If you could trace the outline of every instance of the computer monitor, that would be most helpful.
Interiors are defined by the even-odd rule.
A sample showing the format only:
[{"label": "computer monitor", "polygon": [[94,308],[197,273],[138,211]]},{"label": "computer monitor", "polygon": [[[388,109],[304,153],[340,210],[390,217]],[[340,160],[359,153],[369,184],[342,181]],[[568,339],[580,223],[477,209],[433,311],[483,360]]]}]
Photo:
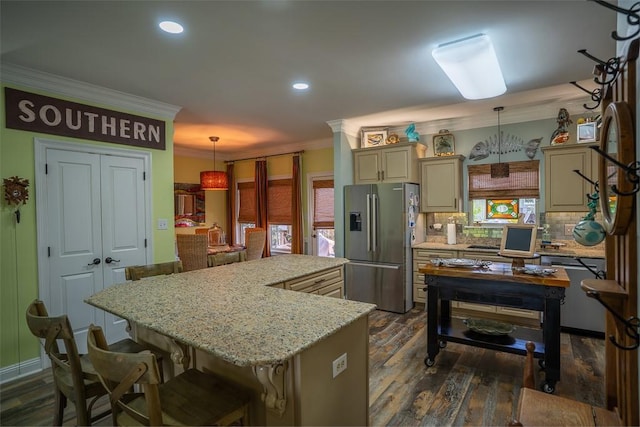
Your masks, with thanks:
[{"label": "computer monitor", "polygon": [[525,224],[504,224],[500,250],[500,255],[510,257],[533,258],[534,256],[537,232],[537,229],[535,225]]}]

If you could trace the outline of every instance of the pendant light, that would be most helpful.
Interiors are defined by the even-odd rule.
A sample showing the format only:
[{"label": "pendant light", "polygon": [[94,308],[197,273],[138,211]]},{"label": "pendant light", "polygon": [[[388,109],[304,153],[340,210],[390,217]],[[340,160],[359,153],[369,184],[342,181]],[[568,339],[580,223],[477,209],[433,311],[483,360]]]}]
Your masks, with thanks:
[{"label": "pendant light", "polygon": [[214,148],[214,171],[204,171],[200,172],[200,184],[201,190],[228,190],[228,181],[226,172],[216,170],[216,149],[215,147],[216,143],[220,138],[216,136],[210,136],[209,139],[213,142]]},{"label": "pendant light", "polygon": [[500,112],[504,110],[504,107],[499,107],[495,107],[493,110],[497,112],[498,120],[498,163],[491,164],[491,178],[504,178],[509,177],[509,163],[501,163],[501,143],[502,135],[500,125]]}]

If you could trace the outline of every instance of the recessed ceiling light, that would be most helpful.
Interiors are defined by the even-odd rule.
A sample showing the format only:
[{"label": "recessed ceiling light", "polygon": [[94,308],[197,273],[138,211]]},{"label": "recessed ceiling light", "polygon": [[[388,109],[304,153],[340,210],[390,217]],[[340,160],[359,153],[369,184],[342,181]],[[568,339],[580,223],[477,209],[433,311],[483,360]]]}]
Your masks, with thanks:
[{"label": "recessed ceiling light", "polygon": [[183,32],[184,30],[183,26],[176,22],[172,21],[164,21],[160,22],[159,27],[164,31],[173,34],[179,34]]},{"label": "recessed ceiling light", "polygon": [[297,82],[292,85],[293,88],[297,90],[305,90],[309,88],[309,84],[302,82]]}]

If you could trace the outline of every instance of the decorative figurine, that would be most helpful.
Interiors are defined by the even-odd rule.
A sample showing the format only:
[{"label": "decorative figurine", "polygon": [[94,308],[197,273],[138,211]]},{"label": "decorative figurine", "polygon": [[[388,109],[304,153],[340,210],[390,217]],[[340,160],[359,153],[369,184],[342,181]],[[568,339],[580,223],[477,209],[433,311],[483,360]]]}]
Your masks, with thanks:
[{"label": "decorative figurine", "polygon": [[560,108],[557,118],[558,127],[552,134],[550,139],[551,141],[551,145],[561,144],[567,142],[569,139],[568,125],[573,123],[568,112],[565,108]]},{"label": "decorative figurine", "polygon": [[415,131],[415,124],[413,123],[409,125],[405,131],[406,134],[409,142],[417,142],[420,140],[420,136],[418,132]]}]

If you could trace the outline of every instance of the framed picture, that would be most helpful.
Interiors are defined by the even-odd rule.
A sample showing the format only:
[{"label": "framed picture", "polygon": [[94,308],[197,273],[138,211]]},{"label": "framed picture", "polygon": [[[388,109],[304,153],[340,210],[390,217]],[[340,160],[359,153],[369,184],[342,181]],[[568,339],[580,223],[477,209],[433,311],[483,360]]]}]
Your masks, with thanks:
[{"label": "framed picture", "polygon": [[577,127],[577,142],[580,143],[597,142],[597,122],[586,122],[588,123],[578,124]]},{"label": "framed picture", "polygon": [[362,128],[361,133],[361,148],[365,148],[383,146],[386,144],[388,129],[387,127],[376,127],[374,128]]},{"label": "framed picture", "polygon": [[433,144],[434,152],[435,156],[446,156],[455,154],[454,138],[453,134],[446,131],[442,132],[441,132],[433,136]]}]

